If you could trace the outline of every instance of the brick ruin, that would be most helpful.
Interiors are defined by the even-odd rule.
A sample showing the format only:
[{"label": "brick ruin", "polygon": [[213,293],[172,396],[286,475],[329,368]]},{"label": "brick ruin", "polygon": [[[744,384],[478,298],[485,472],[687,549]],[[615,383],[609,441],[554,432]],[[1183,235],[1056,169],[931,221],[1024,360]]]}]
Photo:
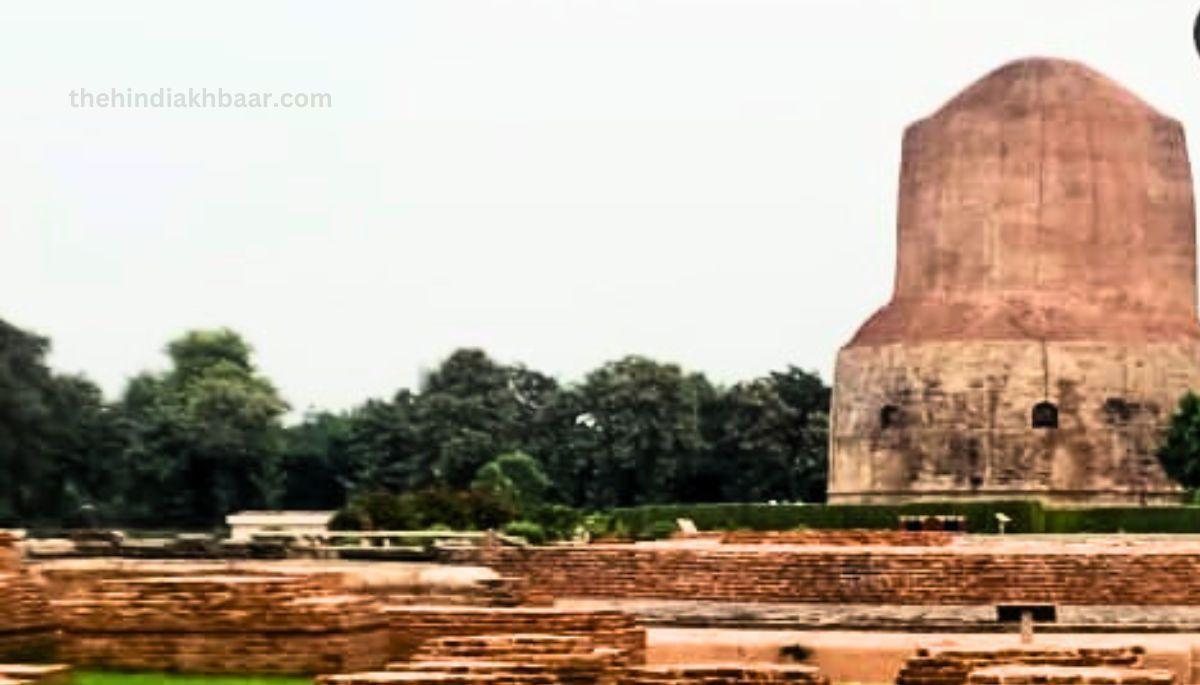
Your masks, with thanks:
[{"label": "brick ruin", "polygon": [[1176,679],[1169,671],[1161,670],[1094,667],[1057,667],[1009,665],[989,667],[972,672],[966,681],[971,685],[1174,685]]},{"label": "brick ruin", "polygon": [[1079,648],[1022,646],[1017,648],[991,649],[921,648],[905,665],[897,676],[896,685],[1174,685],[1176,678],[1169,670],[1145,668],[1143,651],[1140,647]]},{"label": "brick ruin", "polygon": [[0,682],[4,685],[72,685],[72,672],[69,666],[58,664],[8,664],[0,663]]},{"label": "brick ruin", "polygon": [[0,533],[0,662],[49,657],[53,655],[56,645],[57,629],[46,594],[33,580],[21,561],[19,546],[11,535]]},{"label": "brick ruin", "polygon": [[[350,583],[339,565],[333,571],[300,572],[279,566],[274,574],[257,565],[216,574],[219,564],[149,564],[56,566],[38,573],[49,584],[46,592],[22,569],[23,588],[36,590],[37,606],[30,605],[42,622],[52,621],[59,655],[70,664],[90,668],[218,673],[305,674],[372,671],[398,659],[438,657],[430,649],[450,650],[456,640],[502,644],[516,635],[554,634],[554,644],[587,643],[587,659],[602,659],[606,673],[615,664],[642,663],[646,647],[646,632],[631,614],[613,610],[575,611],[533,605],[543,600],[524,577],[490,577],[462,586],[462,592],[413,594],[407,586],[394,595],[379,587]],[[417,598],[440,603],[431,605],[413,604]],[[521,638],[525,648],[538,641]],[[365,568],[368,579],[378,582]]]},{"label": "brick ruin", "polygon": [[536,633],[586,637],[596,646],[619,650],[623,658],[632,663],[642,663],[646,648],[646,631],[630,613],[612,610],[577,611],[551,608],[518,607],[503,610],[480,607],[453,607],[392,605],[384,608],[392,638],[391,655],[397,659],[412,658],[426,641],[438,637]]},{"label": "brick ruin", "polygon": [[904,134],[898,206],[896,279],[892,300],[868,319],[837,356],[831,424],[829,499],[834,502],[912,501],[921,499],[1033,497],[1049,501],[1136,502],[1178,499],[1178,488],[1167,479],[1153,454],[1163,427],[1185,390],[1200,388],[1200,323],[1197,319],[1195,220],[1192,185],[1183,128],[1107,78],[1082,65],[1061,60],[1031,59],[1007,64],[973,84],[932,115],[911,125]]},{"label": "brick ruin", "polygon": [[749,685],[753,683],[783,683],[828,685],[829,681],[816,667],[804,665],[759,664],[646,665],[620,648],[598,646],[591,637],[582,635],[527,634],[500,634],[440,637],[426,640],[410,660],[389,664],[386,671],[330,675],[317,678],[317,685],[373,685],[453,683],[532,685]]},{"label": "brick ruin", "polygon": [[[509,683],[531,685],[565,683],[652,684],[780,682],[826,684],[829,678],[811,664],[785,663],[800,656],[760,654],[752,663],[647,663],[647,630],[638,614],[584,601],[568,606],[494,606],[488,594],[472,594],[478,604],[461,604],[466,594],[439,604],[413,604],[411,596],[349,590],[335,580],[336,573],[246,573],[161,575],[163,565],[122,563],[116,577],[100,578],[111,569],[45,574],[63,586],[52,589],[52,613],[61,625],[63,660],[79,667],[222,673],[331,674],[320,678],[329,685],[385,685],[389,683]],[[735,543],[707,540],[641,544],[485,548],[455,552],[457,564],[491,564],[501,586],[533,588],[565,598],[715,600],[736,608],[752,602],[852,603],[921,606],[938,604],[1052,601],[1066,603],[1187,605],[1200,603],[1200,544],[1127,540],[1101,549],[1082,544],[1021,542],[958,536],[938,544],[855,546],[836,536],[814,544],[804,535],[781,534]],[[1145,668],[1138,650],[1043,649],[1014,659],[1012,649],[987,652],[931,648],[908,660],[897,685],[995,685],[986,678],[1031,678],[1030,671],[980,671],[1013,664],[1047,669],[1047,683],[1066,683],[1067,669],[1108,669],[1070,675],[1081,678],[1117,678],[1114,683],[1170,682]],[[202,567],[179,563],[178,571]],[[874,541],[901,540],[887,535]]]},{"label": "brick ruin", "polygon": [[908,659],[896,678],[896,685],[963,685],[973,672],[998,666],[1014,665],[1062,668],[1099,667],[1129,670],[1144,669],[1144,650],[1134,647],[1100,648],[1096,649],[1025,646],[999,649],[920,648],[914,656]]},{"label": "brick ruin", "polygon": [[248,576],[201,576],[116,579],[102,582],[94,593],[54,602],[64,630],[62,657],[74,665],[115,669],[294,674],[376,668],[386,661],[389,638],[385,620],[373,598],[333,594],[319,583],[307,578]]},{"label": "brick ruin", "polygon": [[651,544],[497,548],[467,552],[458,561],[487,565],[506,575],[521,575],[555,596],[731,601],[917,605],[970,605],[1012,602],[1046,602],[1082,605],[1126,605],[1164,606],[1200,604],[1200,544],[1140,545],[1073,549],[1051,543],[1022,545],[1000,544],[929,547],[838,547],[771,545],[705,545]]},{"label": "brick ruin", "polygon": [[724,544],[766,544],[852,546],[875,546],[880,545],[906,547],[945,546],[961,538],[960,534],[948,531],[921,531],[854,529],[812,529],[785,531],[758,531],[742,530],[721,532],[715,536]]}]

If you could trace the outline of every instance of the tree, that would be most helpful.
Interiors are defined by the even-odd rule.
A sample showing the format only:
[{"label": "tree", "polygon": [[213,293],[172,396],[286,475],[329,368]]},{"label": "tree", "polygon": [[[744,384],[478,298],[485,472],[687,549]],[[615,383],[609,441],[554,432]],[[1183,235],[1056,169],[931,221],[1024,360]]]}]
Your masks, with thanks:
[{"label": "tree", "polygon": [[283,434],[280,419],[288,407],[269,381],[257,373],[251,362],[251,348],[238,334],[227,329],[190,332],[167,345],[173,368],[160,375],[145,374],[131,380],[121,404],[131,433],[127,460],[140,500],[134,514],[180,523],[213,525],[234,509],[275,506],[283,494],[283,477],[280,462]]},{"label": "tree", "polygon": [[714,446],[707,482],[721,483],[718,499],[730,501],[802,500],[823,502],[827,464],[827,419],[829,390],[818,376],[791,367],[786,372],[775,372],[764,378],[737,384],[719,396],[706,413],[706,433]]},{"label": "tree", "polygon": [[104,404],[99,389],[84,377],[53,374],[44,361],[50,347],[49,341],[0,320],[0,520],[56,521],[85,505],[110,504],[115,501],[119,470],[115,463],[121,448],[114,417]]},{"label": "tree", "polygon": [[25,517],[36,513],[39,485],[45,476],[44,456],[48,448],[50,421],[47,399],[52,392],[53,379],[43,360],[49,348],[49,340],[21,330],[0,320],[0,475],[0,518]]},{"label": "tree", "polygon": [[1188,489],[1195,490],[1200,487],[1200,396],[1189,390],[1181,399],[1172,417],[1157,456],[1167,475]]},{"label": "tree", "polygon": [[49,478],[42,496],[40,513],[66,523],[76,525],[95,525],[120,519],[127,485],[122,459],[125,443],[119,421],[119,414],[104,401],[101,391],[94,383],[81,376],[55,376],[52,395],[47,399],[54,428],[51,450],[47,455]]},{"label": "tree", "polygon": [[537,460],[527,454],[520,452],[513,452],[501,455],[481,467],[477,472],[471,486],[473,490],[487,492],[513,504],[518,515],[526,515],[545,502],[547,495],[552,489],[552,483]]},{"label": "tree", "polygon": [[350,453],[353,421],[347,415],[327,412],[306,415],[301,423],[284,429],[282,464],[286,486],[281,505],[288,509],[311,510],[335,509],[344,506],[356,477]]},{"label": "tree", "polygon": [[497,454],[525,449],[533,442],[538,423],[538,415],[558,391],[557,383],[552,378],[519,365],[500,365],[478,349],[460,349],[451,354],[439,367],[428,375],[414,406],[426,463],[426,471],[434,482],[460,488],[468,486],[479,468]]},{"label": "tree", "polygon": [[579,462],[579,477],[584,478],[584,503],[592,507],[689,500],[686,486],[691,474],[708,449],[701,431],[701,408],[705,397],[713,391],[711,385],[700,374],[685,374],[678,365],[661,363],[642,357],[630,356],[607,364],[588,375],[584,383],[577,389],[578,427],[571,448]]}]

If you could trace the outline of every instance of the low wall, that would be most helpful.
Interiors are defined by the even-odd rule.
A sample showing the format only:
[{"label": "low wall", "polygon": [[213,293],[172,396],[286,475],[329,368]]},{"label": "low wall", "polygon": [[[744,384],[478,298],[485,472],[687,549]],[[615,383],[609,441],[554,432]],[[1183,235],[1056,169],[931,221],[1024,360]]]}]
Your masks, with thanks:
[{"label": "low wall", "polygon": [[33,659],[44,659],[53,656],[57,645],[57,629],[44,589],[32,578],[23,565],[15,539],[5,534],[0,534],[0,661],[17,661]]},{"label": "low wall", "polygon": [[439,604],[455,604],[511,606],[544,602],[524,578],[504,578],[483,567],[451,567],[430,563],[346,561],[324,560],[248,561],[164,560],[103,558],[40,560],[30,564],[33,574],[42,580],[52,600],[91,595],[105,582],[111,580],[174,576],[246,576],[302,577],[321,584],[329,592],[373,595],[388,603]]},{"label": "low wall", "polygon": [[623,663],[641,663],[645,660],[646,632],[633,615],[613,610],[565,610],[549,608],[509,608],[418,606],[397,605],[385,607],[391,639],[391,656],[396,659],[409,659],[429,640],[440,637],[527,633],[547,633],[559,635],[587,637],[595,646],[621,650]]},{"label": "low wall", "polygon": [[756,664],[734,663],[721,665],[715,664],[646,666],[629,669],[619,675],[617,681],[619,685],[707,685],[715,683],[722,685],[752,685],[775,684],[829,685],[830,680],[815,667],[803,665]]},{"label": "low wall", "polygon": [[963,685],[972,673],[985,668],[1013,664],[1055,667],[1099,667],[1140,669],[1144,664],[1145,650],[1141,647],[1087,648],[1021,646],[996,649],[922,648],[906,662],[896,678],[896,685]]},{"label": "low wall", "polygon": [[606,545],[518,548],[494,547],[448,555],[448,562],[485,564],[503,575],[523,575],[541,590],[560,597],[652,598],[732,601],[888,604],[989,604],[1007,602],[1039,602],[1073,604],[1184,605],[1200,603],[1200,546],[1193,544],[1184,547],[1144,545],[1124,549],[1044,545],[1029,547],[974,545],[923,548],[881,547],[848,548],[771,545],[723,545],[698,543],[691,546],[667,544]]},{"label": "low wall", "polygon": [[74,665],[115,669],[143,669],[217,673],[309,674],[378,668],[387,661],[388,635],[385,619],[378,605],[368,597],[333,594],[318,581],[304,578],[253,576],[201,576],[121,579],[100,582],[93,591],[53,602],[64,628],[62,657]]},{"label": "low wall", "polygon": [[728,531],[720,534],[720,541],[725,544],[781,544],[851,546],[900,546],[909,547],[942,546],[951,544],[961,534],[945,531],[912,531],[857,529],[835,530],[814,529],[790,531]]}]

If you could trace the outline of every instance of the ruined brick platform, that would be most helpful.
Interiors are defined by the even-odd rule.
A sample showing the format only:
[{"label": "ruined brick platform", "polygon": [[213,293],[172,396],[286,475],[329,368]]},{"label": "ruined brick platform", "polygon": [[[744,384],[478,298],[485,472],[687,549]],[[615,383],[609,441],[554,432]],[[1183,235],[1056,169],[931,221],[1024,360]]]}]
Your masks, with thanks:
[{"label": "ruined brick platform", "polygon": [[1175,685],[1174,675],[1167,670],[1100,667],[1069,667],[1011,665],[984,668],[972,672],[966,682],[970,685]]},{"label": "ruined brick platform", "polygon": [[58,633],[56,624],[44,589],[36,583],[22,562],[17,541],[10,535],[0,533],[0,661],[22,661],[52,657],[57,648]]},{"label": "ruined brick platform", "polygon": [[120,669],[172,670],[185,672],[306,674],[379,668],[386,662],[388,643],[386,620],[375,601],[367,597],[332,594],[318,582],[307,578],[248,576],[205,576],[120,579],[101,582],[93,593],[54,602],[65,631],[63,659],[80,666]]},{"label": "ruined brick platform", "polygon": [[72,674],[71,667],[63,664],[0,664],[0,682],[7,680],[26,685],[69,685],[72,681]]},{"label": "ruined brick platform", "polygon": [[906,663],[897,676],[896,685],[963,685],[971,674],[990,667],[1017,665],[1062,668],[1098,667],[1128,669],[1141,668],[1145,651],[1138,647],[1098,648],[1100,649],[1028,646],[997,649],[921,648]]},{"label": "ruined brick platform", "polygon": [[1113,544],[994,539],[983,542],[932,547],[793,545],[722,545],[705,541],[517,548],[490,548],[465,551],[447,561],[490,566],[501,574],[527,576],[532,584],[559,597],[675,599],[718,601],[919,605],[981,605],[1003,603],[1050,603],[1086,606],[1103,605],[1182,606],[1200,604],[1200,541],[1189,539],[1181,542],[1150,540]]},{"label": "ruined brick platform", "polygon": [[549,633],[557,635],[586,637],[594,646],[620,650],[623,659],[629,663],[641,663],[644,659],[646,644],[646,631],[632,614],[615,610],[574,610],[521,607],[517,608],[420,606],[397,605],[385,607],[391,639],[391,652],[394,659],[409,659],[429,639],[441,637],[521,633]]},{"label": "ruined brick platform", "polygon": [[340,674],[318,677],[315,685],[555,685],[559,682],[553,675],[542,673],[526,673],[506,671],[491,671],[483,669],[473,672],[429,671],[396,672],[390,671]]},{"label": "ruined brick platform", "polygon": [[814,529],[789,531],[727,531],[720,534],[718,539],[724,544],[773,544],[851,546],[871,546],[878,545],[912,547],[941,546],[952,544],[961,534],[945,531],[913,531],[861,529],[829,530]]},{"label": "ruined brick platform", "polygon": [[618,681],[621,685],[747,685],[753,683],[794,683],[818,685],[828,685],[829,681],[816,667],[803,665],[757,664],[704,664],[700,665],[676,665],[646,666],[630,668],[619,676]]}]

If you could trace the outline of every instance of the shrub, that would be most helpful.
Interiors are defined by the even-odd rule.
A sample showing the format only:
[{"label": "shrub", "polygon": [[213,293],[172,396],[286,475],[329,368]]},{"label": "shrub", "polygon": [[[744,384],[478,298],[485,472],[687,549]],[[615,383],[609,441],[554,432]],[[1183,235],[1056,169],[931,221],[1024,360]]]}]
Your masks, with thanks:
[{"label": "shrub", "polygon": [[1067,509],[1048,509],[1045,513],[1045,532],[1050,533],[1200,533],[1200,507],[1180,506],[1148,506],[1144,507],[1114,507]]},{"label": "shrub", "polygon": [[510,503],[523,515],[538,507],[543,503],[547,493],[553,488],[553,484],[538,461],[527,454],[520,452],[512,452],[497,457],[479,468],[471,485],[472,490],[486,492]]},{"label": "shrub", "polygon": [[996,513],[1005,513],[1011,520],[1005,530],[1011,533],[1040,532],[1044,526],[1042,505],[1031,501],[993,501],[989,502],[936,502],[893,505],[863,505],[745,504],[733,503],[666,505],[654,505],[617,509],[612,512],[613,528],[620,522],[626,530],[644,532],[655,521],[674,521],[680,518],[692,519],[701,530],[790,530],[802,527],[817,529],[899,529],[900,516],[957,515],[965,517],[968,532],[997,533]]},{"label": "shrub", "polygon": [[1185,487],[1194,488],[1200,486],[1200,396],[1188,390],[1181,398],[1170,420],[1167,430],[1157,454],[1159,461],[1167,475]]},{"label": "shrub", "polygon": [[397,495],[385,492],[375,492],[356,497],[334,517],[334,530],[424,530],[439,526],[455,530],[495,529],[516,518],[516,513],[511,504],[490,493],[477,491],[460,491],[443,488],[430,488]]},{"label": "shrub", "polygon": [[521,520],[510,522],[503,527],[503,532],[507,535],[521,537],[528,541],[531,544],[539,545],[545,543],[547,539],[546,532],[540,524],[531,521]]},{"label": "shrub", "polygon": [[329,528],[335,531],[362,531],[372,529],[370,518],[364,509],[355,505],[349,505],[336,512],[330,521]]},{"label": "shrub", "polygon": [[657,540],[668,539],[676,532],[678,528],[675,522],[670,520],[658,520],[651,522],[647,527],[643,528],[638,536],[639,539],[648,540]]},{"label": "shrub", "polygon": [[580,511],[565,505],[557,504],[539,506],[532,511],[527,519],[541,525],[549,539],[562,540],[573,538],[577,529],[584,524],[584,516]]}]

